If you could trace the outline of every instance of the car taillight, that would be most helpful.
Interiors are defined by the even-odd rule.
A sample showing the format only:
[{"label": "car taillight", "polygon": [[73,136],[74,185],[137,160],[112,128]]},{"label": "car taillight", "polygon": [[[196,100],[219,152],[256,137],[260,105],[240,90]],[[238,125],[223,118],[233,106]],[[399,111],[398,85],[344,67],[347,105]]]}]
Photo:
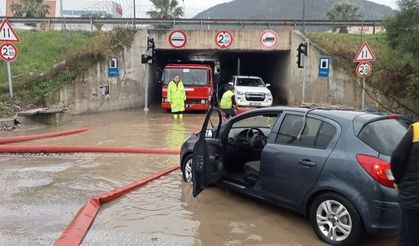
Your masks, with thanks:
[{"label": "car taillight", "polygon": [[367,172],[368,174],[381,184],[388,187],[393,188],[394,188],[394,178],[392,174],[391,169],[390,163],[387,162],[379,158],[378,158],[371,156],[358,154],[356,157],[358,161],[361,165]]}]

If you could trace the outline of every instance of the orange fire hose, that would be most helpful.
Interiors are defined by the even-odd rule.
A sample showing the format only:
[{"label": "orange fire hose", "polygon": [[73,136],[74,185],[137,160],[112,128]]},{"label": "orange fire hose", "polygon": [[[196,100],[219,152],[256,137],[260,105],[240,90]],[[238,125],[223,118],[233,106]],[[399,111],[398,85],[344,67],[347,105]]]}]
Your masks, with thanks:
[{"label": "orange fire hose", "polygon": [[80,129],[76,129],[63,131],[48,133],[32,135],[23,136],[9,137],[4,137],[0,138],[0,144],[7,144],[20,142],[34,140],[36,139],[49,138],[74,134],[80,133],[89,130],[89,128],[78,128]]},{"label": "orange fire hose", "polygon": [[55,242],[54,246],[67,246],[78,245],[81,243],[89,228],[93,222],[100,208],[100,205],[114,200],[128,193],[133,190],[138,188],[160,177],[170,173],[178,169],[180,166],[176,166],[167,168],[153,175],[146,178],[125,186],[106,193],[103,193],[97,196],[90,198],[86,204],[82,207],[72,221],[67,227],[61,235],[59,239]]},{"label": "orange fire hose", "polygon": [[180,153],[180,150],[176,149],[147,148],[137,147],[124,147],[102,146],[89,146],[57,145],[0,145],[0,153],[124,153],[147,154],[159,154],[176,155]]}]

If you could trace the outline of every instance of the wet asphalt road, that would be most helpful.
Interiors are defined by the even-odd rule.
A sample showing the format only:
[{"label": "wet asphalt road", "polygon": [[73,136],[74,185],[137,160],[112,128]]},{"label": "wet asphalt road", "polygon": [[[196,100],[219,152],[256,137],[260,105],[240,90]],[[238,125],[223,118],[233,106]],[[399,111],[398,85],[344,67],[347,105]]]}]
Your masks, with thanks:
[{"label": "wet asphalt road", "polygon": [[[190,185],[182,182],[180,171],[175,171],[115,201],[103,205],[82,244],[87,245],[323,245],[317,238],[307,219],[292,212],[256,201],[217,187],[208,188],[197,198],[192,198]],[[155,173],[164,168],[179,164],[179,156],[116,154],[38,154],[34,155],[0,155],[0,245],[52,245],[74,216],[90,197],[130,183]],[[190,133],[198,131],[204,118],[204,114],[187,114],[183,121],[174,121],[169,114],[153,107],[153,111],[146,116],[142,110],[132,110],[76,116],[58,128],[53,127],[37,126],[11,133],[0,133],[0,136],[23,135],[84,127],[93,127],[90,131],[76,135],[32,141],[24,144],[47,144],[125,146],[178,148]],[[363,238],[362,245],[395,245],[395,236],[385,238],[369,237]]]}]

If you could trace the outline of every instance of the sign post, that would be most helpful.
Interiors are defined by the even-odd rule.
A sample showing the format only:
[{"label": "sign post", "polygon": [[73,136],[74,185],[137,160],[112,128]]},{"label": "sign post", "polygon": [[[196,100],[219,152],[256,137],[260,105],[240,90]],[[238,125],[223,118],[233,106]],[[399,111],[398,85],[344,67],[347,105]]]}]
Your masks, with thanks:
[{"label": "sign post", "polygon": [[362,109],[365,109],[365,97],[366,77],[368,77],[372,72],[372,66],[370,62],[371,61],[375,61],[376,59],[375,55],[374,54],[366,41],[363,44],[358,51],[357,54],[354,59],[354,62],[359,62],[359,63],[356,68],[356,72],[358,76],[362,78]]},{"label": "sign post", "polygon": [[0,46],[0,58],[4,60],[6,62],[8,75],[8,80],[10,97],[13,98],[13,92],[11,66],[11,64],[9,64],[17,58],[18,51],[15,45],[12,44],[12,42],[16,42],[16,43],[20,42],[20,40],[16,33],[15,33],[7,19],[8,18],[5,18],[0,25],[0,42],[8,42]]}]

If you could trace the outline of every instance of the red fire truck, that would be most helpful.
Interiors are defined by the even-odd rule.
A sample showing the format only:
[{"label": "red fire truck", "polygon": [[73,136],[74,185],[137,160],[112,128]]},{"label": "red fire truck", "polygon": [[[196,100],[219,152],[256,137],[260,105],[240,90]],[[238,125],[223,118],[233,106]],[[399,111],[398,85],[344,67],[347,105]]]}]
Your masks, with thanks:
[{"label": "red fire truck", "polygon": [[161,81],[162,83],[162,100],[161,107],[165,109],[170,109],[170,103],[167,102],[167,88],[169,83],[175,75],[179,75],[184,85],[186,94],[185,109],[187,111],[196,111],[200,110],[204,111],[208,109],[213,99],[214,81],[214,75],[212,66],[207,64],[169,64],[164,67]]}]

